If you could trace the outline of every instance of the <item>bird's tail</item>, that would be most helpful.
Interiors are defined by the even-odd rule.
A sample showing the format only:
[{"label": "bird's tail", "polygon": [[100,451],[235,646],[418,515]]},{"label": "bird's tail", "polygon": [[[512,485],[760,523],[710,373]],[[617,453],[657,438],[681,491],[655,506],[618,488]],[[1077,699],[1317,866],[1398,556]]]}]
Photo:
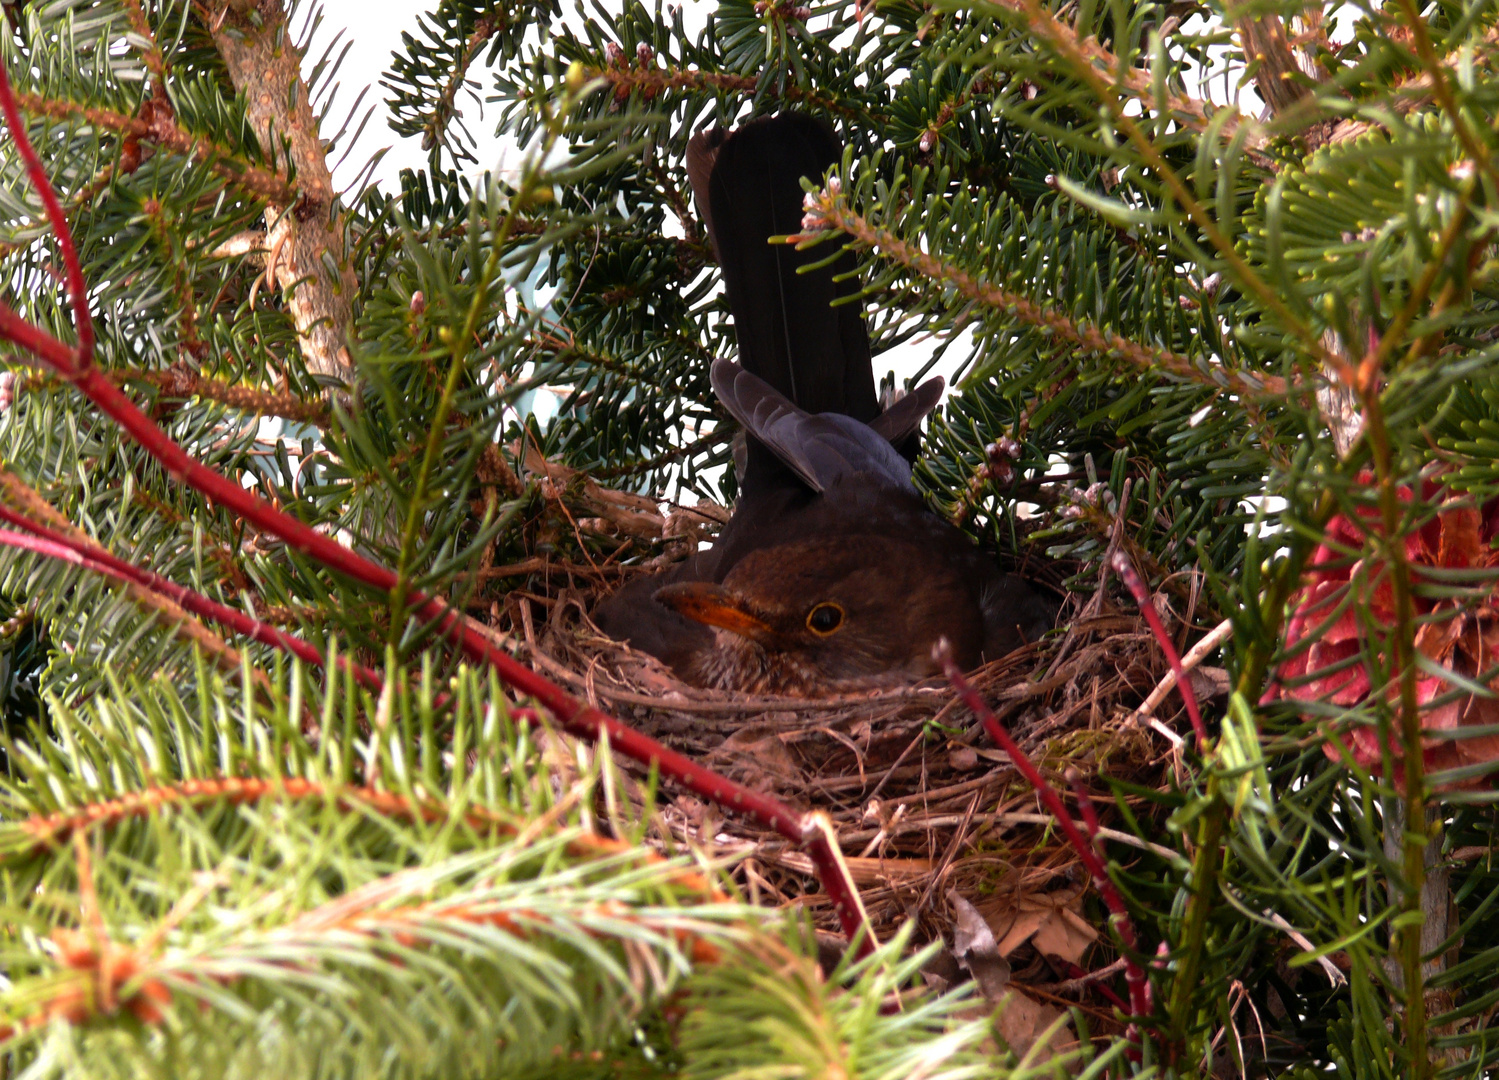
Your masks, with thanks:
[{"label": "bird's tail", "polygon": [[799,267],[828,260],[834,249],[827,244],[802,252],[789,245],[768,245],[771,236],[799,233],[803,214],[802,177],[816,181],[841,157],[842,147],[830,128],[805,114],[787,113],[750,121],[731,133],[717,130],[698,133],[688,146],[687,167],[694,194],[718,259],[734,321],[740,364],[808,413],[837,412],[869,423],[880,411],[873,378],[868,331],[857,302],[832,307],[833,300],[856,292],[856,281],[834,279],[855,269],[854,256],[847,251],[822,268],[798,274]]}]

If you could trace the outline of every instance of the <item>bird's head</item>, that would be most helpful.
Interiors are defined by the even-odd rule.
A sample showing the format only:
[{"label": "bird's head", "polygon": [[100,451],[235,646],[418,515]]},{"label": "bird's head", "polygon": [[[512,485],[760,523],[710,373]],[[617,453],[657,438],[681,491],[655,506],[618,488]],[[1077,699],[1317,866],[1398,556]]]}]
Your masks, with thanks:
[{"label": "bird's head", "polygon": [[899,685],[937,673],[930,651],[939,636],[951,640],[961,663],[977,662],[983,639],[983,616],[973,587],[952,568],[917,544],[878,536],[852,535],[789,543],[756,550],[737,563],[722,583],[682,582],[657,590],[654,599],[682,615],[718,631],[714,650],[703,659],[702,681],[721,687],[761,692],[815,694]]}]

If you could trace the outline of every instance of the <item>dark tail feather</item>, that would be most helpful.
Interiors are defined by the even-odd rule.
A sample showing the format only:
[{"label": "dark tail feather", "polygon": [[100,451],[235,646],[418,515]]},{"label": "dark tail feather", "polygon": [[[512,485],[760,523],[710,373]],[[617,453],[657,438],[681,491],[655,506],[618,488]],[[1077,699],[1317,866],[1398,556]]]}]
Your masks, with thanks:
[{"label": "dark tail feather", "polygon": [[732,133],[701,132],[689,144],[687,167],[697,204],[708,226],[733,315],[741,365],[809,413],[839,412],[867,422],[879,415],[867,329],[858,303],[832,307],[832,300],[858,290],[855,281],[835,282],[834,277],[854,269],[854,256],[846,251],[830,265],[802,275],[796,272],[800,266],[825,260],[834,252],[831,242],[801,253],[790,246],[766,244],[769,236],[799,233],[803,216],[801,178],[817,179],[842,156],[840,143],[829,128],[808,116],[792,113],[750,121]]}]

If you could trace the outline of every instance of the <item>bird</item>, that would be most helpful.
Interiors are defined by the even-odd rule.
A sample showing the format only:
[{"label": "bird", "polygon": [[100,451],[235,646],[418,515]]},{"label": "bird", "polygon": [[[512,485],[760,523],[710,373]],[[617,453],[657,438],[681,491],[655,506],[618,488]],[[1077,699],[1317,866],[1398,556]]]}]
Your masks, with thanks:
[{"label": "bird", "polygon": [[875,387],[868,330],[857,300],[854,253],[768,243],[800,230],[805,177],[817,182],[842,155],[841,143],[826,124],[801,112],[785,112],[694,135],[686,153],[689,181],[722,275],[738,346],[738,361],[716,358],[709,372],[715,397],[746,433],[735,509],[714,543],[663,573],[635,579],[595,609],[595,621],[604,632],[660,659],[688,684],[747,693],[812,697],[904,686],[940,673],[932,648],[944,637],[965,669],[1005,654],[1051,629],[1056,613],[1051,601],[1016,574],[1004,573],[967,535],[929,509],[911,478],[921,423],[942,398],[943,380],[930,379],[882,409]]}]

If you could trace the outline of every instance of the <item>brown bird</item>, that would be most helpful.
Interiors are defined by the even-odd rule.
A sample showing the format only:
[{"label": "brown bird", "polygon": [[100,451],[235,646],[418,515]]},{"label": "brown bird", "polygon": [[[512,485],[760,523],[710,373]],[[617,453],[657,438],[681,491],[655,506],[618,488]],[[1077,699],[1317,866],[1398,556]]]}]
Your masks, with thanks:
[{"label": "brown bird", "polygon": [[1051,628],[1055,610],[1022,579],[1000,571],[963,533],[928,510],[911,479],[920,423],[941,398],[942,380],[932,379],[881,412],[875,390],[867,329],[857,305],[831,303],[857,292],[852,254],[768,244],[768,238],[799,231],[804,178],[818,179],[842,154],[837,138],[822,124],[801,114],[784,114],[749,122],[734,132],[700,132],[689,145],[686,167],[719,262],[738,338],[740,364],[719,358],[710,371],[715,394],[748,435],[736,510],[713,546],[661,575],[635,580],[600,607],[595,617],[604,631],[666,661],[685,681],[747,692],[816,695],[904,684],[937,673],[931,647],[946,636],[964,667],[1004,654]]}]

